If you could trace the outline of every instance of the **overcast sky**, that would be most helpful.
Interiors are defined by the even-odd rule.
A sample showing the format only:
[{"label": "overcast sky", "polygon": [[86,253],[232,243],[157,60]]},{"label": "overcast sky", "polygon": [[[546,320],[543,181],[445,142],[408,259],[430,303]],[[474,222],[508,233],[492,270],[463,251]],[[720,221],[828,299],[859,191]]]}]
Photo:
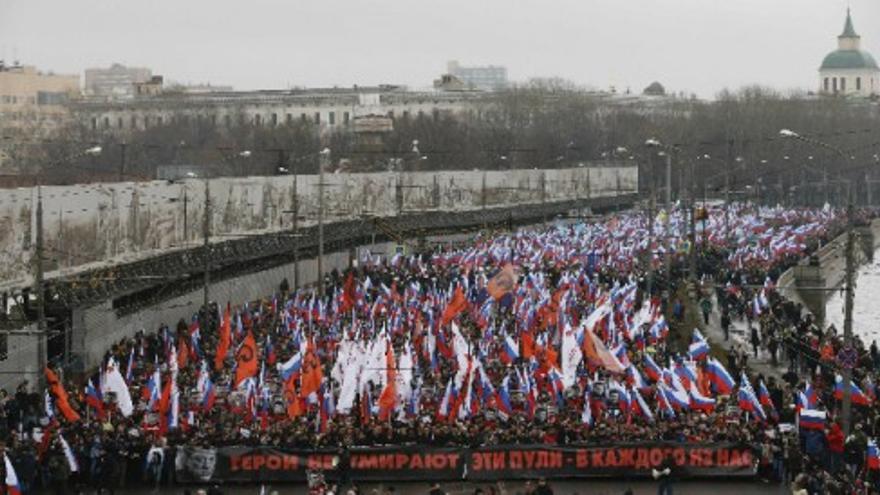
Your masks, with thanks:
[{"label": "overcast sky", "polygon": [[[707,98],[724,88],[756,83],[781,89],[814,88],[817,84],[817,69],[824,55],[836,47],[836,37],[843,29],[846,0],[204,0],[0,0],[0,46],[10,60],[14,49],[21,62],[57,72],[77,73],[88,67],[106,66],[113,62],[147,67],[173,81],[232,85],[237,89],[252,89],[390,83],[426,88],[445,69],[447,60],[456,59],[463,65],[495,64],[507,66],[511,80],[556,76],[594,87],[640,90],[655,79],[671,90],[693,92]],[[863,39],[863,47],[880,56],[880,3],[875,0],[851,0],[855,27]]]}]

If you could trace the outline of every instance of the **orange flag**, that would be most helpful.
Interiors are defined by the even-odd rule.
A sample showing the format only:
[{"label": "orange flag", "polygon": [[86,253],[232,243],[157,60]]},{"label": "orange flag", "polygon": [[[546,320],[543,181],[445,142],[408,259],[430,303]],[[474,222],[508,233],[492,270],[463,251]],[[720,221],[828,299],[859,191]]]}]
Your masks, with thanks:
[{"label": "orange flag", "polygon": [[593,332],[587,329],[584,336],[583,349],[588,361],[595,365],[600,365],[612,373],[623,374],[625,370],[620,363],[611,353],[599,337]]},{"label": "orange flag", "polygon": [[456,289],[452,298],[444,310],[441,319],[441,326],[447,325],[459,314],[467,308],[467,301],[464,295],[461,284]]},{"label": "orange flag", "polygon": [[300,398],[297,393],[295,381],[296,379],[296,375],[292,375],[285,383],[284,388],[284,395],[287,401],[287,411],[290,419],[295,419],[304,413]]},{"label": "orange flag", "polygon": [[314,346],[310,343],[308,352],[304,358],[303,367],[303,371],[301,381],[300,397],[306,398],[311,394],[317,392],[320,388],[323,378],[322,367],[320,361],[314,351]]},{"label": "orange flag", "polygon": [[222,371],[225,358],[230,346],[231,340],[231,325],[230,308],[228,304],[219,329],[219,337],[214,360],[215,371]]},{"label": "orange flag", "polygon": [[498,301],[506,295],[514,290],[515,286],[516,277],[513,266],[508,262],[493,278],[489,280],[487,287],[487,291],[491,297]]},{"label": "orange flag", "polygon": [[179,340],[179,343],[177,351],[177,361],[178,369],[182,369],[186,367],[188,360],[189,350],[185,338],[181,337]]},{"label": "orange flag", "polygon": [[388,420],[396,405],[397,400],[396,377],[397,373],[393,349],[389,341],[386,350],[386,384],[379,398],[379,416],[380,420],[384,421]]},{"label": "orange flag", "polygon": [[75,422],[81,419],[78,413],[73,409],[69,403],[69,398],[58,377],[50,368],[46,367],[44,371],[49,387],[56,399],[55,404],[67,421],[71,422]]},{"label": "orange flag", "polygon": [[235,382],[237,388],[242,381],[257,374],[258,368],[257,349],[255,340],[251,330],[248,330],[247,335],[235,355],[237,364]]}]

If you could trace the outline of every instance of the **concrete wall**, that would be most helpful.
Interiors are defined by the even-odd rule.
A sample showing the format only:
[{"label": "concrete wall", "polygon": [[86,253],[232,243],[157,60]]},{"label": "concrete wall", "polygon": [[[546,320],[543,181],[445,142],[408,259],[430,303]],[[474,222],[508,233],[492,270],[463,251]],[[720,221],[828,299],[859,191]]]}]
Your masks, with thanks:
[{"label": "concrete wall", "polygon": [[[172,184],[163,181],[76,185],[0,190],[0,290],[21,288],[32,284],[32,262],[34,249],[37,197],[42,195],[47,277],[53,277],[94,267],[150,257],[160,252],[200,243],[205,212],[206,181],[190,180]],[[398,213],[436,209],[453,211],[519,204],[599,197],[636,192],[639,174],[636,167],[582,167],[569,169],[533,170],[347,174],[330,174],[325,177],[325,220],[329,222],[365,215],[391,216]],[[231,236],[273,231],[291,227],[294,196],[298,200],[302,226],[316,223],[320,182],[317,175],[291,176],[211,179],[208,184],[210,195],[212,234],[214,242],[228,240]]]},{"label": "concrete wall", "polygon": [[[845,251],[847,234],[843,233],[816,251],[815,255],[819,261],[819,267],[809,266],[809,256],[782,274],[777,282],[781,295],[796,302],[803,304],[820,322],[824,322],[826,302],[832,293],[826,290],[816,290],[817,287],[842,287],[844,283],[846,262]],[[859,234],[855,252],[857,266],[868,262],[873,251],[880,247],[880,219],[874,219],[869,226],[862,229],[863,233]]]},{"label": "concrete wall", "polygon": [[[37,383],[40,373],[38,356],[37,341],[34,335],[20,334],[7,336],[7,357],[0,362],[0,387],[10,392],[14,392],[16,386],[24,380],[28,380],[32,385]],[[20,332],[36,332],[36,324],[16,330]],[[56,338],[63,338],[62,335]]]}]

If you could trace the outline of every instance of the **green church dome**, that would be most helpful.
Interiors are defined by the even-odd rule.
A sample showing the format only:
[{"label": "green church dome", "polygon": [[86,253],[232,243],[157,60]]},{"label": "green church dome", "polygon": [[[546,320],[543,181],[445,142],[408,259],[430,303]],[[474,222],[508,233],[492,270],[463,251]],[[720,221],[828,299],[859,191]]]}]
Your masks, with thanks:
[{"label": "green church dome", "polygon": [[878,65],[872,55],[864,51],[858,50],[836,50],[825,57],[821,65],[820,70],[833,69],[878,69]]}]

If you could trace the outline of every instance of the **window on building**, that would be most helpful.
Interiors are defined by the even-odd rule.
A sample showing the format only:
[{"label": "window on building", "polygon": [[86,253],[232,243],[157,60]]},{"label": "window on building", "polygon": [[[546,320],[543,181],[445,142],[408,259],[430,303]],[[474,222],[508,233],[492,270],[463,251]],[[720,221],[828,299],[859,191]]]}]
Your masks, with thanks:
[{"label": "window on building", "polygon": [[344,112],[343,115],[343,122],[346,126],[347,125],[350,123],[350,113],[348,112]]},{"label": "window on building", "polygon": [[261,121],[261,115],[257,114],[254,115],[254,119],[253,121],[255,126],[260,126],[262,122]]},{"label": "window on building", "polygon": [[405,120],[409,119],[410,113],[410,112],[406,110],[404,111],[403,112],[403,119]]},{"label": "window on building", "polygon": [[328,113],[328,121],[329,125],[335,125],[335,112],[332,111]]},{"label": "window on building", "polygon": [[110,121],[109,117],[104,117],[103,120],[103,128],[105,128],[105,129],[110,127]]},{"label": "window on building", "polygon": [[94,116],[91,120],[91,128],[93,131],[97,129],[97,118],[94,118]]},{"label": "window on building", "polygon": [[846,90],[846,79],[845,77],[841,77],[840,80],[840,88],[841,92],[845,92]]},{"label": "window on building", "polygon": [[824,78],[824,83],[823,87],[825,92],[828,92],[829,90],[829,78],[827,77]]},{"label": "window on building", "polygon": [[861,90],[861,79],[860,77],[856,77],[856,90],[859,91]]},{"label": "window on building", "polygon": [[300,121],[303,123],[306,123],[307,121],[307,116],[305,113],[301,113],[300,117]]},{"label": "window on building", "polygon": [[440,120],[439,119],[440,115],[440,111],[437,109],[433,109],[432,112],[432,117],[434,121]]},{"label": "window on building", "polygon": [[130,126],[132,129],[136,129],[137,127],[137,117],[134,115],[132,115],[130,119]]},{"label": "window on building", "polygon": [[838,90],[837,78],[835,77],[833,78],[832,79],[832,89],[835,94]]},{"label": "window on building", "polygon": [[226,128],[230,128],[231,126],[231,119],[230,115],[226,114],[225,116],[224,114],[224,124]]},{"label": "window on building", "polygon": [[424,116],[424,112],[421,110],[419,110],[417,115],[418,119],[422,119]]},{"label": "window on building", "polygon": [[274,127],[278,125],[278,117],[277,113],[272,113],[271,116],[271,125]]},{"label": "window on building", "polygon": [[157,116],[157,125],[162,126],[163,124],[163,118],[160,114],[160,116]]},{"label": "window on building", "polygon": [[212,126],[216,126],[217,124],[217,118],[216,114],[212,114],[210,117],[210,121]]},{"label": "window on building", "polygon": [[316,124],[320,124],[321,120],[321,116],[320,112],[316,112],[314,115],[314,121]]},{"label": "window on building", "polygon": [[124,124],[123,123],[123,119],[122,117],[118,117],[117,126],[120,129],[122,129]]},{"label": "window on building", "polygon": [[144,118],[144,127],[145,129],[149,127],[150,123],[150,117],[145,115]]},{"label": "window on building", "polygon": [[286,124],[288,125],[292,125],[293,121],[293,114],[289,113],[287,113],[286,116]]},{"label": "window on building", "polygon": [[393,110],[389,110],[387,113],[387,117],[393,119],[394,119],[394,112]]}]

